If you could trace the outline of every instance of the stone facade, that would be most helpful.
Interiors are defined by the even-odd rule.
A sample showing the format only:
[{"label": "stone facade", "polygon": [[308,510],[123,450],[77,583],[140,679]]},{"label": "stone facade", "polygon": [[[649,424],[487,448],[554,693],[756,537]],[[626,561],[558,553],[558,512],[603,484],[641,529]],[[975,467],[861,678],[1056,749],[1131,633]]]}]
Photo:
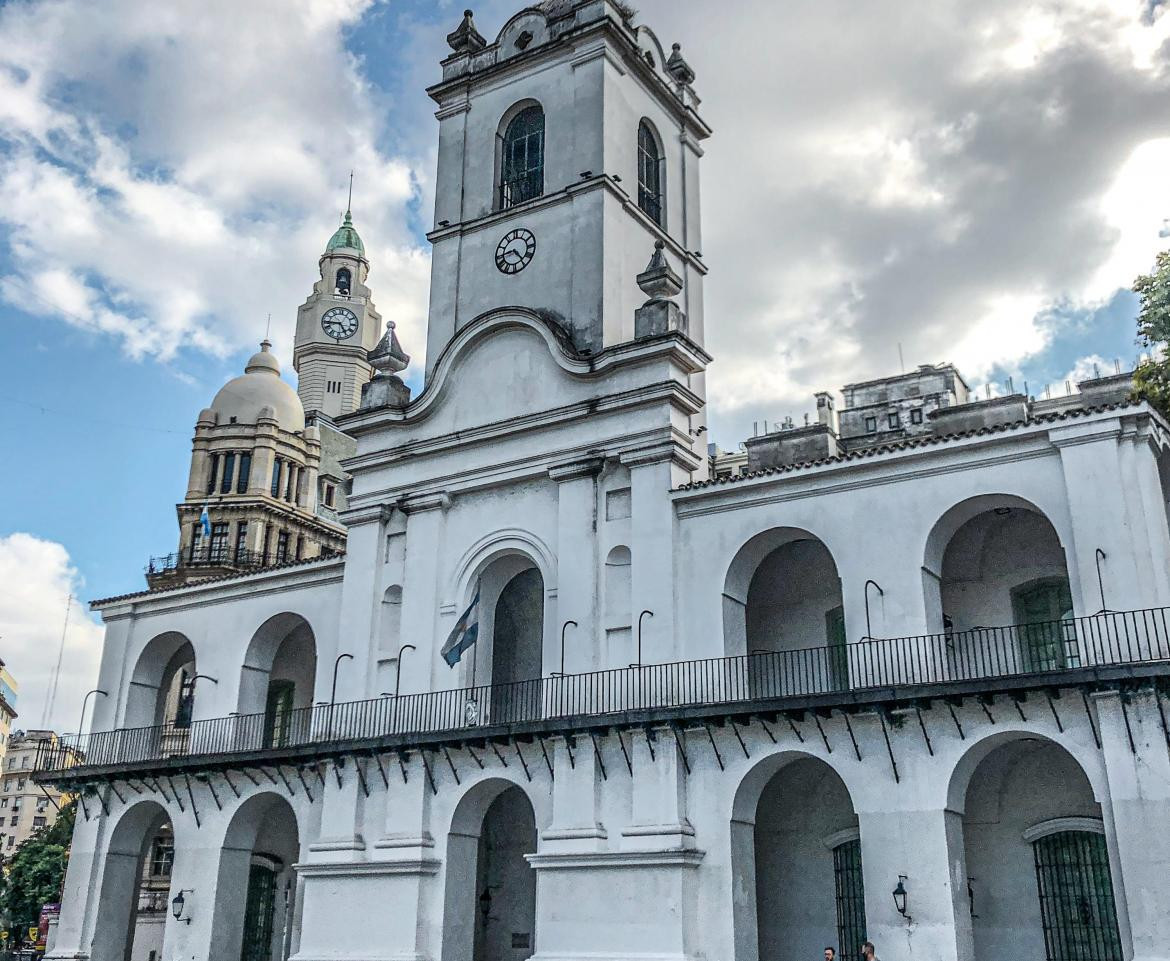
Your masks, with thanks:
[{"label": "stone facade", "polygon": [[[49,730],[18,731],[12,734],[0,770],[0,857],[9,858],[31,835],[55,822],[60,807],[71,801],[71,796],[48,785],[43,790],[34,777],[39,771],[38,761],[46,748],[56,748],[59,744],[57,733]],[[70,757],[62,751],[58,761],[67,768],[81,760],[75,756]]]},{"label": "stone facade", "polygon": [[[549,0],[515,15],[489,43],[468,14],[453,31],[439,86],[440,149],[426,389],[411,399],[383,384],[336,424],[352,441],[345,555],[94,602],[107,628],[87,764],[43,776],[82,793],[53,961],[139,957],[142,858],[164,824],[173,834],[172,911],[149,936],[163,957],[316,961],[626,961],[802,961],[835,944],[847,956],[868,936],[886,961],[979,961],[1052,956],[1053,941],[1077,939],[1078,958],[1170,961],[1163,879],[1170,867],[1166,676],[1170,675],[1169,427],[1148,405],[1090,391],[985,429],[931,433],[709,480],[703,441],[705,368],[697,207],[699,119],[692,71],[676,45],[669,56],[623,3]],[[680,284],[679,321],[637,330],[648,258],[662,258]],[[657,207],[633,186],[653,179],[636,157],[642,116],[666,132]],[[808,438],[844,444],[832,398],[821,394]],[[957,373],[933,367],[939,408],[960,405]],[[901,403],[855,387],[844,408]]]}]

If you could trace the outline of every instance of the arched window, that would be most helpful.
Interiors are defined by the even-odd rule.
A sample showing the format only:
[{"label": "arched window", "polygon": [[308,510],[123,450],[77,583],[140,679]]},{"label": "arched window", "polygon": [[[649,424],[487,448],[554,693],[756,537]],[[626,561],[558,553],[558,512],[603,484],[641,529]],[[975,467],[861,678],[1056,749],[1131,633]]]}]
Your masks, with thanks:
[{"label": "arched window", "polygon": [[657,139],[648,122],[644,120],[639,123],[638,136],[638,206],[661,227],[663,210],[661,184],[662,155]]},{"label": "arched window", "polygon": [[544,191],[544,144],[545,122],[543,109],[538,105],[532,105],[523,109],[508,123],[503,139],[501,160],[500,209],[505,209],[542,195]]},{"label": "arched window", "polygon": [[344,267],[338,270],[336,277],[336,290],[340,293],[348,296],[351,289],[351,273],[348,269]]}]

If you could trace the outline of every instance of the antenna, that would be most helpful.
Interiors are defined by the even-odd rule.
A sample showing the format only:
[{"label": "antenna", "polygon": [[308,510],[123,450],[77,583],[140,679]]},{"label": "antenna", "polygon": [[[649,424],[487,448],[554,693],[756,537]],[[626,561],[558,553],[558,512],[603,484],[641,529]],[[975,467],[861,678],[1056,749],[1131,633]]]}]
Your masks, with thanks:
[{"label": "antenna", "polygon": [[271,320],[271,312],[268,312],[267,317],[266,329],[265,340],[269,339]]},{"label": "antenna", "polygon": [[901,342],[898,342],[898,351],[901,373],[904,374],[905,372],[905,368],[902,345]]},{"label": "antenna", "polygon": [[353,171],[352,168],[349,177],[349,190],[347,202],[347,214],[351,213],[352,203]]},{"label": "antenna", "polygon": [[69,618],[73,597],[71,590],[66,601],[64,622],[60,646],[57,660],[46,696],[42,719],[42,726],[47,727],[50,722],[61,669],[69,622]]}]

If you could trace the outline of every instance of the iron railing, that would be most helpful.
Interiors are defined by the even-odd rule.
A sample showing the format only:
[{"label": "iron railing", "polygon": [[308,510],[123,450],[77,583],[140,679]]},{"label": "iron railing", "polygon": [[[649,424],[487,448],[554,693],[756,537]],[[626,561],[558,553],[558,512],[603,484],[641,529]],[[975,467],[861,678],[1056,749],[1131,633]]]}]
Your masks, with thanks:
[{"label": "iron railing", "polygon": [[249,752],[345,741],[451,732],[481,727],[561,720],[569,730],[576,719],[643,710],[702,707],[721,708],[740,702],[771,702],[782,708],[786,699],[822,695],[829,704],[835,695],[885,688],[910,689],[1000,678],[1035,676],[1058,683],[1061,674],[1088,668],[1170,662],[1170,608],[1156,608],[1018,625],[897,638],[868,639],[852,644],[657,664],[485,686],[320,705],[274,713],[245,714],[174,724],[116,730],[58,739],[37,762],[40,770],[61,770],[65,765],[56,761],[81,750],[87,766],[140,764],[172,758]]},{"label": "iron railing", "polygon": [[536,169],[502,181],[499,186],[499,209],[503,210],[542,196],[544,192],[544,175],[543,166]]},{"label": "iron railing", "polygon": [[166,574],[185,568],[218,567],[233,569],[245,569],[266,567],[276,562],[275,557],[258,552],[233,548],[225,544],[222,548],[210,547],[173,553],[151,558],[146,567],[146,574]]},{"label": "iron railing", "polygon": [[157,915],[165,913],[169,910],[170,890],[140,890],[137,903],[137,914],[142,915]]}]

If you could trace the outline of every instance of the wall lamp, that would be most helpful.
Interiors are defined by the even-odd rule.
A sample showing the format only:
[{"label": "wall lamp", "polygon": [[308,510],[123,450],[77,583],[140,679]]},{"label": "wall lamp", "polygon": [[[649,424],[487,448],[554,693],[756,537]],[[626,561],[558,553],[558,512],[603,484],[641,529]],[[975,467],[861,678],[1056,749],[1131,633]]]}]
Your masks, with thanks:
[{"label": "wall lamp", "polygon": [[908,894],[904,883],[908,877],[900,874],[898,881],[892,895],[896,909],[901,916],[905,918],[908,922],[912,920],[908,912]]},{"label": "wall lamp", "polygon": [[194,889],[181,889],[172,900],[171,905],[172,914],[176,921],[180,921],[189,925],[192,919],[189,915],[184,918],[184,913],[186,906],[186,900],[184,896],[184,891],[191,891]]}]

